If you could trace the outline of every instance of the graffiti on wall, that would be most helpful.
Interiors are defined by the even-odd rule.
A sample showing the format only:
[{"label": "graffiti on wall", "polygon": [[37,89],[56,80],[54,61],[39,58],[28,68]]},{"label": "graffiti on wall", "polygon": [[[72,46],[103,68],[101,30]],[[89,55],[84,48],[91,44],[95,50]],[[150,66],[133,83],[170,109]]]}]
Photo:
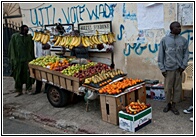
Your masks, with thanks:
[{"label": "graffiti on wall", "polygon": [[128,13],[126,10],[126,5],[127,4],[123,3],[123,9],[122,13],[124,13],[122,15],[125,20],[137,20],[136,13],[130,13],[130,10]]},{"label": "graffiti on wall", "polygon": [[[115,8],[117,4],[109,4],[105,3],[103,4],[95,5],[94,9],[90,10],[86,5],[86,4],[69,7],[65,8],[61,8],[61,11],[63,16],[59,17],[56,17],[56,8],[51,5],[43,7],[36,9],[31,9],[29,10],[30,14],[30,18],[32,25],[37,26],[37,27],[40,26],[51,24],[53,24],[57,22],[61,23],[70,24],[79,23],[79,22],[84,20],[84,14],[86,20],[94,20],[92,19],[98,20],[101,18],[106,18],[106,19],[115,17],[114,16],[114,8]],[[49,13],[53,13],[51,14],[49,16]]]},{"label": "graffiti on wall", "polygon": [[[135,43],[126,43],[126,45],[124,49],[123,50],[123,54],[126,56],[130,56],[131,54],[131,52],[133,52],[137,55],[142,55],[142,52],[143,54],[145,50],[148,50],[149,53],[156,54],[158,51],[158,49],[160,45],[157,40],[154,41],[157,41],[153,44],[146,43],[146,44],[144,47],[143,44],[139,42]],[[191,46],[193,42],[193,31],[191,30],[186,30],[182,32],[181,35],[183,36],[188,40],[189,46]],[[193,58],[193,52],[191,51],[189,51],[189,60],[192,60]]]},{"label": "graffiti on wall", "polygon": [[[41,28],[41,26],[50,24],[54,24],[57,22],[64,24],[71,24],[78,23],[85,20],[97,20],[97,21],[104,18],[112,20],[113,19],[115,15],[114,16],[115,7],[117,6],[116,2],[115,4],[99,3],[101,4],[94,5],[94,7],[88,7],[86,4],[74,6],[63,8],[60,9],[61,13],[58,13],[58,15],[62,14],[63,15],[57,17],[57,9],[51,5],[46,6],[35,9],[31,9],[29,10],[30,14],[30,21],[32,25],[36,27]],[[164,34],[160,30],[161,34],[145,31],[145,33],[143,30],[139,30],[139,34],[137,38],[134,42],[130,43],[128,42],[123,50],[124,57],[125,56],[129,56],[133,53],[138,56],[142,55],[146,51],[150,53],[154,56],[157,54],[161,37],[167,33],[165,31]],[[122,18],[125,20],[132,21],[136,21],[137,19],[137,15],[136,13],[132,13],[126,9],[126,5],[124,2],[122,5]],[[193,40],[193,31],[191,30],[187,30],[180,33],[188,39],[189,45],[191,45]],[[123,35],[126,30],[124,25],[120,23],[119,28],[119,32],[116,36],[117,40],[119,41],[123,40]],[[194,52],[190,51],[190,59],[193,59],[193,53]],[[33,28],[29,28],[31,29],[29,30],[33,32]]]}]

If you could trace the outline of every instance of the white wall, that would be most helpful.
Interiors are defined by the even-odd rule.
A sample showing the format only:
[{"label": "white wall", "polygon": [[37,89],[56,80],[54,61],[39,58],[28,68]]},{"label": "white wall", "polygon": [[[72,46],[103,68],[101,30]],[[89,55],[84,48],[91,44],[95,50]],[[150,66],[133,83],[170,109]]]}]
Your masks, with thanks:
[{"label": "white wall", "polygon": [[[113,31],[116,35],[116,42],[114,46],[114,59],[115,67],[119,68],[128,73],[128,76],[133,78],[150,79],[157,79],[161,81],[164,80],[158,68],[157,63],[157,57],[159,44],[162,37],[167,33],[169,33],[169,24],[173,21],[177,20],[177,3],[136,3],[119,3],[121,2],[113,3],[106,3],[102,2],[96,3],[60,3],[20,3],[21,10],[23,15],[23,22],[31,28],[31,32],[36,29],[39,30],[41,25],[45,25],[52,24],[59,22],[63,24],[69,24],[74,23],[74,26],[77,28],[78,23],[98,22],[103,21],[112,21],[112,27]],[[192,28],[194,27],[190,26],[188,27],[182,27],[183,36],[189,39],[190,45],[190,51],[193,52],[193,47],[192,40],[189,38],[193,37]],[[102,54],[103,57],[110,59],[112,55],[108,54]],[[97,53],[95,56],[99,56]],[[192,57],[192,54],[189,55]]]}]

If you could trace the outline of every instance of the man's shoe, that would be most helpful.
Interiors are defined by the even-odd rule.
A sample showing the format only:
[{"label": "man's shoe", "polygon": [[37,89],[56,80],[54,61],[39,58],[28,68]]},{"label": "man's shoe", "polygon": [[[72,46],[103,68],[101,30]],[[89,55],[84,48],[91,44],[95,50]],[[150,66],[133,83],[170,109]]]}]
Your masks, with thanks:
[{"label": "man's shoe", "polygon": [[175,107],[175,103],[173,102],[172,101],[171,110],[175,115],[179,115],[180,113],[179,112]]},{"label": "man's shoe", "polygon": [[168,112],[171,108],[171,104],[169,102],[167,105],[163,110],[163,112],[166,112],[164,113]]},{"label": "man's shoe", "polygon": [[190,121],[193,122],[193,117],[192,118],[191,116]]},{"label": "man's shoe", "polygon": [[186,114],[188,114],[192,113],[193,109],[193,106],[191,106],[187,109],[186,109],[182,111]]},{"label": "man's shoe", "polygon": [[16,96],[15,94],[15,97],[18,97],[22,95],[24,93],[18,92]]}]

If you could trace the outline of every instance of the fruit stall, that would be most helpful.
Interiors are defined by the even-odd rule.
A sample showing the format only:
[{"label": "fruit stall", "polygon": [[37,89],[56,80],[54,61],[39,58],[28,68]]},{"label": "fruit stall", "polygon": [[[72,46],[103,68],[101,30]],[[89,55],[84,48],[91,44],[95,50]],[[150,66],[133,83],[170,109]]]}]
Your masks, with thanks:
[{"label": "fruit stall", "polygon": [[[99,47],[107,45],[113,46],[113,44],[115,41],[115,36],[113,32],[111,32],[111,22],[102,22],[102,25],[98,25],[95,23],[84,24],[80,24],[78,27],[81,35],[77,36],[74,36],[70,34],[54,36],[52,40],[48,38],[51,37],[50,30],[43,33],[34,32],[33,40],[43,43],[51,42],[56,46],[61,46],[70,50],[73,48],[81,45],[89,49],[89,51],[98,52],[111,53],[111,65],[103,62],[90,60],[91,59],[78,58],[70,56],[69,57],[65,56],[50,55],[39,57],[33,60],[29,64],[30,76],[35,79],[45,82],[45,88],[47,95],[47,97],[51,105],[55,107],[61,107],[65,106],[70,98],[75,94],[79,96],[84,96],[84,98],[87,103],[86,107],[86,111],[88,111],[88,104],[89,100],[93,100],[99,98],[100,102],[100,107],[102,116],[102,120],[115,125],[122,125],[122,119],[120,116],[130,115],[135,116],[140,114],[147,110],[150,111],[151,109],[150,105],[146,105],[146,94],[145,81],[138,79],[128,78],[126,74],[122,70],[114,68],[113,55],[113,50],[107,52],[107,48],[97,49]],[[108,31],[107,32],[102,32],[103,29]],[[94,31],[88,31],[90,30],[96,30]]]}]

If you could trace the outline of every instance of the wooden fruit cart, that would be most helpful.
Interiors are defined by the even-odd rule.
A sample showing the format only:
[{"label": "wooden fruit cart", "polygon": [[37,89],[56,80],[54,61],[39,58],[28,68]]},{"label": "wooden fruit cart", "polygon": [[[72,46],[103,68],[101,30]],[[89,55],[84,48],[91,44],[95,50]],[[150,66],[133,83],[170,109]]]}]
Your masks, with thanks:
[{"label": "wooden fruit cart", "polygon": [[30,76],[31,77],[37,80],[45,82],[45,89],[47,93],[47,97],[50,103],[55,107],[61,107],[66,105],[67,104],[70,97],[70,93],[73,93],[71,97],[75,94],[79,95],[79,88],[81,84],[81,83],[79,80],[79,78],[72,77],[64,75],[61,73],[57,71],[51,70],[50,69],[35,65],[29,64]]}]

